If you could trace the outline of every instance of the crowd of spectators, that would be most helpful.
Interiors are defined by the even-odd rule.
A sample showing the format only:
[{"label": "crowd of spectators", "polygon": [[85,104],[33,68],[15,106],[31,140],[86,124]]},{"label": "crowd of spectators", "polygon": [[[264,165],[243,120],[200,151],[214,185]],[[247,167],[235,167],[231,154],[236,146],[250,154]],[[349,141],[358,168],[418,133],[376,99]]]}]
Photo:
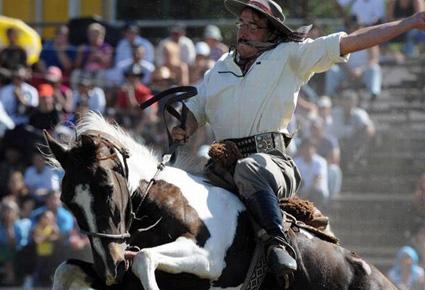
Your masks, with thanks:
[{"label": "crowd of spectators", "polygon": [[[47,130],[60,141],[71,140],[73,133],[73,127],[84,114],[90,110],[98,112],[121,125],[139,142],[147,144],[160,152],[166,149],[167,137],[159,114],[161,103],[142,112],[137,105],[150,98],[154,94],[173,86],[199,84],[205,72],[230,48],[224,43],[219,26],[207,25],[202,35],[191,38],[181,24],[170,28],[169,35],[155,45],[145,38],[137,25],[129,24],[124,27],[122,38],[115,47],[105,41],[106,28],[97,22],[87,26],[87,42],[77,47],[70,44],[68,26],[59,26],[52,40],[45,40],[39,62],[29,68],[25,50],[16,43],[18,31],[12,28],[7,31],[9,42],[0,52],[0,285],[23,285],[28,289],[34,286],[49,285],[53,269],[69,255],[88,258],[88,238],[79,233],[72,216],[60,203],[60,181],[62,173],[48,165],[35,144],[42,143],[42,130]],[[307,86],[303,88],[292,127],[299,130],[289,148],[304,178],[299,195],[314,201],[320,206],[325,206],[340,193],[343,173],[365,165],[368,145],[375,135],[375,128],[366,110],[359,105],[359,95],[350,87],[344,86],[344,80],[359,79],[373,101],[380,95],[382,77],[379,66],[379,48],[354,54],[349,63],[332,68],[323,80],[325,84],[323,91]],[[381,12],[370,8],[374,13],[366,17],[364,7],[357,7],[362,1],[357,1],[351,8],[358,21],[349,25],[369,25],[383,19]],[[189,151],[193,154],[206,155],[205,145],[213,139],[207,129],[197,134]],[[403,249],[398,258],[400,266],[407,254],[415,263],[417,259],[409,249]],[[424,255],[424,228],[418,231],[416,243],[421,243],[420,256]],[[401,279],[399,266],[390,273],[397,279]],[[340,0],[341,8],[349,2]],[[16,275],[16,268],[24,275]]]}]

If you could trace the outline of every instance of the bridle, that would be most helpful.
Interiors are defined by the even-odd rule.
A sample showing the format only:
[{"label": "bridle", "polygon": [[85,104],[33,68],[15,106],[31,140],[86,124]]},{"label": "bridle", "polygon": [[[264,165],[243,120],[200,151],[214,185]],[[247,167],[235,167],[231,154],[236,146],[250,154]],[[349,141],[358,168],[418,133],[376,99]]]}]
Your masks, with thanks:
[{"label": "bridle", "polygon": [[[84,132],[84,136],[93,137],[97,139],[104,144],[109,148],[113,148],[117,151],[107,156],[96,156],[97,160],[100,161],[117,158],[117,152],[121,155],[124,165],[124,169],[123,176],[125,181],[127,181],[129,172],[127,160],[130,156],[128,149],[123,146],[121,142],[114,137],[106,133],[98,131],[93,130],[89,130]],[[104,238],[116,240],[125,240],[131,237],[129,230],[136,215],[133,210],[132,197],[129,191],[127,189],[130,210],[129,219],[126,225],[126,232],[121,234],[115,234],[95,232],[87,231],[80,228],[80,232],[87,235],[87,236],[99,238]],[[119,179],[117,176],[118,172],[114,172],[113,175],[118,183],[120,192],[122,193],[125,187],[123,179]],[[139,204],[137,208],[138,210],[141,204]],[[121,193],[122,199],[123,197]]]}]

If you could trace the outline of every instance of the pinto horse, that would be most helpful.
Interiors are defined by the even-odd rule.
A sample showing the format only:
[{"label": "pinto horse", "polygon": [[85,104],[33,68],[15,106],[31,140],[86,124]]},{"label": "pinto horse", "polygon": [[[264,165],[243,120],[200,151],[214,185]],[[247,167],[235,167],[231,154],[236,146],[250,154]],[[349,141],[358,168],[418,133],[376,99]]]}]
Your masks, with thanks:
[{"label": "pinto horse", "polygon": [[[256,244],[251,222],[245,207],[236,195],[209,183],[201,176],[192,175],[181,169],[169,166],[163,167],[158,158],[147,147],[137,143],[119,127],[108,123],[101,116],[90,112],[77,125],[76,140],[68,144],[61,144],[46,133],[45,137],[51,152],[50,161],[64,169],[61,199],[66,207],[73,213],[80,228],[89,236],[94,263],[72,260],[62,263],[55,272],[53,290],[84,288],[105,289],[241,289],[245,279]],[[349,251],[334,243],[329,242],[302,228],[289,231],[290,242],[297,253],[298,269],[294,274],[287,289],[343,290],[347,289],[397,289],[377,269]],[[276,289],[273,280],[266,278],[260,289]],[[147,186],[153,178],[155,183]]]}]

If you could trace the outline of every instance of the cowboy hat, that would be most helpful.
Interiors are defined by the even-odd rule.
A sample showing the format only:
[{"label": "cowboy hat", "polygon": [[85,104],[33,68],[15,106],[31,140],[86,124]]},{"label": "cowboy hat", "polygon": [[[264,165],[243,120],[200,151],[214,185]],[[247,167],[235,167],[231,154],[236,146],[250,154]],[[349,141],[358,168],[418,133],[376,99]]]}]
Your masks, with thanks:
[{"label": "cowboy hat", "polygon": [[224,4],[227,10],[236,16],[239,17],[243,9],[249,8],[259,13],[267,18],[272,24],[276,29],[285,34],[290,34],[294,31],[284,24],[285,18],[281,7],[275,2],[271,0],[249,0],[245,2],[237,0],[225,0]]}]

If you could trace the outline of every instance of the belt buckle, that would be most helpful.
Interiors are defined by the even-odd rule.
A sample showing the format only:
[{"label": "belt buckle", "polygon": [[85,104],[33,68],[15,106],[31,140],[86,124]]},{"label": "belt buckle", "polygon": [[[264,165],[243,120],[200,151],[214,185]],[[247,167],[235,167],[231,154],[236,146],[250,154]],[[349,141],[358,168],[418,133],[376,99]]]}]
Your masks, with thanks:
[{"label": "belt buckle", "polygon": [[265,133],[261,134],[255,135],[255,139],[256,149],[258,153],[267,153],[274,149],[274,143],[273,138],[271,133]]}]

